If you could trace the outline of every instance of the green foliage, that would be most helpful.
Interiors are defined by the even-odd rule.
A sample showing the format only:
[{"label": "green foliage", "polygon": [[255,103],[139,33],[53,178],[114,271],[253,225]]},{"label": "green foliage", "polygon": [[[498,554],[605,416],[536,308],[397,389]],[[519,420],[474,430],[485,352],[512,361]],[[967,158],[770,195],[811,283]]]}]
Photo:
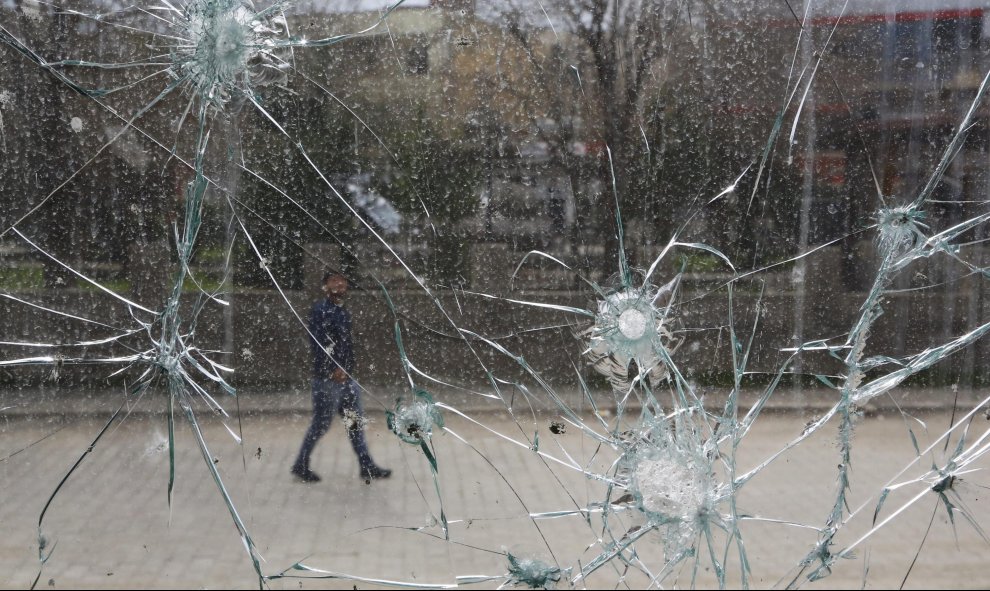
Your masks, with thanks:
[{"label": "green foliage", "polygon": [[44,279],[42,267],[14,267],[0,268],[0,289],[7,291],[18,291],[44,288]]},{"label": "green foliage", "polygon": [[676,269],[682,269],[686,272],[691,273],[718,272],[726,269],[724,262],[712,255],[704,253],[691,252],[680,257],[680,260],[677,262]]},{"label": "green foliage", "polygon": [[[622,168],[623,220],[643,220],[662,241],[681,229],[682,222],[689,216],[697,214],[702,234],[697,240],[709,243],[723,251],[734,261],[774,261],[793,252],[797,237],[802,186],[802,167],[786,161],[786,153],[775,154],[754,196],[753,144],[745,123],[728,116],[713,116],[711,105],[697,99],[696,94],[675,87],[659,95],[644,117],[643,127],[632,130],[640,140],[624,156]],[[739,177],[749,166],[751,172],[740,179],[735,190],[724,194],[716,203],[706,206],[707,202]],[[708,271],[717,269],[699,268],[688,271]]]},{"label": "green foliage", "polygon": [[127,279],[106,279],[99,281],[100,288],[86,281],[81,280],[77,280],[75,286],[80,289],[86,291],[98,292],[102,291],[101,287],[114,292],[120,294],[128,294],[131,290],[131,281]]},{"label": "green foliage", "polygon": [[459,135],[457,130],[429,115],[423,105],[418,105],[412,115],[401,119],[407,122],[406,126],[394,130],[384,141],[396,157],[389,180],[382,188],[382,193],[409,218],[429,215],[428,223],[424,218],[424,226],[431,225],[432,249],[427,265],[430,273],[436,280],[447,283],[466,283],[470,281],[470,239],[456,223],[473,214],[479,206],[483,156],[481,147],[475,140]]},{"label": "green foliage", "polygon": [[[256,174],[242,174],[239,183],[239,199],[254,212],[242,217],[264,258],[265,263],[282,287],[300,290],[303,286],[303,244],[314,241],[325,241],[351,248],[356,238],[350,213],[328,185],[327,180],[342,192],[341,180],[356,172],[351,126],[352,116],[333,107],[329,100],[295,95],[277,97],[264,105],[276,120],[284,122],[290,134],[299,139],[313,165],[304,157],[293,143],[271,132],[270,123],[261,115],[254,113],[244,123],[243,146],[248,168]],[[271,280],[257,256],[244,240],[238,244],[235,279],[238,285],[261,288],[271,287]],[[314,163],[324,174],[323,179],[314,169]],[[332,267],[339,261],[326,261]],[[312,218],[302,210],[313,213]]]},{"label": "green foliage", "polygon": [[444,224],[460,220],[475,212],[480,202],[478,187],[482,176],[481,148],[469,139],[455,136],[455,131],[428,116],[421,105],[408,120],[408,127],[396,130],[386,142],[398,161],[388,187],[382,191],[405,214],[421,214],[425,205],[432,220]]}]

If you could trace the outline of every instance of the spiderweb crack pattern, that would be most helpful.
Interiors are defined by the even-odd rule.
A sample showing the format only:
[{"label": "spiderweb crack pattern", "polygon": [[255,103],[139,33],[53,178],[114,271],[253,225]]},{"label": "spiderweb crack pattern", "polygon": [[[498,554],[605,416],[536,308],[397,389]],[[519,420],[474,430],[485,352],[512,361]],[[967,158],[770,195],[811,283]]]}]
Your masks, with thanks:
[{"label": "spiderweb crack pattern", "polygon": [[[402,2],[384,6],[368,26],[343,34],[298,35],[290,27],[291,2],[275,1],[256,8],[249,0],[158,0],[145,6],[97,2],[85,9],[35,1],[32,8],[56,23],[67,18],[144,37],[144,55],[103,62],[60,44],[54,53],[11,24],[0,22],[0,43],[59,88],[69,89],[118,126],[81,158],[76,158],[51,189],[0,227],[0,240],[15,242],[119,309],[112,323],[80,315],[70,306],[48,305],[0,292],[10,304],[84,324],[95,331],[76,341],[4,340],[0,345],[33,353],[0,359],[0,368],[44,365],[55,382],[66,366],[84,365],[110,369],[109,378],[128,375],[124,399],[53,489],[38,518],[38,584],[58,545],[44,518],[74,473],[141,400],[157,396],[165,399],[167,433],[151,448],[169,454],[168,503],[171,508],[176,476],[176,414],[183,418],[243,545],[260,587],[291,578],[422,588],[453,588],[466,585],[542,588],[585,585],[598,575],[618,585],[747,587],[754,583],[749,536],[773,536],[776,528],[808,529],[815,536],[777,582],[793,588],[824,579],[915,505],[932,499],[954,529],[962,521],[990,543],[968,492],[990,447],[990,429],[974,427],[990,397],[953,405],[951,425],[923,449],[915,435],[915,418],[898,408],[913,446],[913,459],[865,500],[852,501],[854,443],[867,406],[921,372],[976,344],[990,329],[984,322],[907,355],[877,353],[875,341],[893,296],[910,292],[903,279],[930,258],[959,270],[976,284],[990,277],[981,254],[989,212],[962,219],[941,214],[935,195],[981,118],[990,72],[983,78],[930,172],[914,193],[876,195],[879,206],[856,230],[811,248],[807,233],[783,259],[750,267],[699,235],[692,224],[723,207],[761,205],[760,188],[768,187],[785,116],[794,116],[787,150],[795,141],[800,118],[815,112],[807,101],[832,37],[788,75],[784,101],[763,147],[722,191],[705,190],[684,220],[649,248],[651,264],[642,270],[631,262],[643,235],[629,232],[623,204],[633,170],[616,169],[609,144],[600,149],[612,186],[600,188],[617,245],[615,274],[600,283],[579,265],[579,249],[534,249],[521,257],[505,288],[469,290],[433,282],[389,229],[400,217],[366,194],[355,200],[320,161],[325,137],[314,141],[279,107],[302,84],[345,109],[354,134],[367,133],[396,162],[389,142],[325,86],[296,66],[297,54],[386,33]],[[399,393],[361,386],[385,412],[388,429],[413,456],[425,458],[434,488],[428,495],[414,482],[429,516],[426,526],[387,526],[453,547],[499,556],[503,570],[481,575],[454,573],[445,582],[362,574],[297,562],[281,570],[269,570],[204,433],[201,416],[217,417],[239,447],[244,438],[229,352],[202,343],[200,322],[208,309],[232,306],[235,244],[251,257],[300,327],[307,328],[265,237],[274,233],[305,250],[279,222],[251,208],[239,190],[238,180],[249,179],[280,199],[280,206],[313,221],[355,260],[365,253],[340,234],[358,228],[418,296],[427,299],[436,323],[407,312],[391,279],[373,267],[367,272],[394,327],[394,349],[408,387]],[[137,137],[183,171],[181,210],[171,224],[174,272],[155,302],[131,296],[32,235],[31,224],[104,153],[120,148],[127,137]],[[807,262],[828,245],[867,232],[873,235],[878,265],[854,317],[840,336],[765,343],[762,334],[774,271],[793,264],[802,283]],[[792,451],[835,426],[835,489],[826,513],[793,518],[758,515],[745,505]],[[449,473],[444,458],[458,456],[501,487],[532,539],[524,550],[505,548],[509,540],[467,541],[474,518],[451,509],[450,480],[476,477]],[[790,380],[815,379],[827,394],[823,410],[794,437],[755,461],[739,452]],[[559,488],[570,505],[554,509],[534,506],[523,484],[490,456],[489,441],[524,454],[548,475],[541,486]],[[247,116],[263,121],[265,132],[284,143],[298,169],[267,174],[250,164],[239,138]],[[688,361],[695,330],[715,331],[726,342],[720,396],[708,396]],[[425,328],[464,352],[470,364],[443,375],[420,367],[428,352],[409,347],[408,333]],[[581,286],[586,307],[513,284],[538,264],[554,268]],[[464,322],[462,305],[538,313],[540,325],[521,325],[507,337]],[[199,272],[200,237],[219,210],[227,217],[220,280],[212,284]],[[289,177],[306,174],[348,218],[349,229],[326,219],[323,208],[308,203]],[[562,556],[547,524],[556,520],[575,521],[586,540],[581,556]],[[520,351],[527,332],[566,335],[568,344],[529,362]],[[693,303],[718,299],[727,317],[694,328]],[[444,208],[430,210],[413,181],[413,209],[440,236]],[[692,265],[718,269],[717,283],[686,293]],[[488,414],[460,407],[437,392],[464,394],[490,404]],[[574,366],[575,376],[564,386],[541,369],[543,363]],[[768,347],[783,355],[775,368],[752,369],[754,355]],[[603,10],[579,22],[620,24],[619,14]],[[141,106],[127,110],[113,99],[127,92],[141,93]],[[804,370],[816,354],[827,356],[837,371]],[[0,137],[6,142],[3,119],[13,95],[0,90]],[[589,383],[579,364],[586,364],[607,382],[606,390]],[[563,482],[569,472],[587,484],[583,496]],[[792,62],[800,62],[807,18],[801,24]],[[454,37],[456,14],[447,30],[458,47],[472,46],[469,36]],[[550,439],[536,426],[550,409]],[[80,134],[87,124],[77,117],[69,128]],[[362,419],[348,414],[344,424],[353,429]],[[554,16],[541,9],[556,36]],[[265,230],[250,229],[258,217]],[[576,340],[579,354],[567,358]]]}]

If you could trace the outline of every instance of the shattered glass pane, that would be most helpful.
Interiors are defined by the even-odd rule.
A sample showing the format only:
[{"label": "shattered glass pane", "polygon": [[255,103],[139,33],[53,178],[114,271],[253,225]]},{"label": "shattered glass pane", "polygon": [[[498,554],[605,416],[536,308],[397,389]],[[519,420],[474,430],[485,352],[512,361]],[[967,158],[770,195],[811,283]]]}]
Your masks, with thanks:
[{"label": "shattered glass pane", "polygon": [[186,586],[481,588],[911,586],[978,586],[990,551],[985,493],[990,442],[987,227],[990,220],[990,5],[980,0],[810,0],[780,3],[618,0],[147,0],[0,0],[0,520],[4,529],[0,581],[3,587]]}]

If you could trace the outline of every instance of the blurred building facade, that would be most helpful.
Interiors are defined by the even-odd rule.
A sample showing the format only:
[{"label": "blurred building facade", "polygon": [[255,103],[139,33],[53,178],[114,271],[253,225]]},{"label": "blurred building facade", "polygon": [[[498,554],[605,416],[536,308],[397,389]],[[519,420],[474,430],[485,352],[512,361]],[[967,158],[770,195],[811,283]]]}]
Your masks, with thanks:
[{"label": "blurred building facade", "polygon": [[[217,153],[239,149],[247,170],[220,167],[212,172],[234,182],[246,227],[282,287],[303,299],[324,266],[349,268],[360,282],[372,274],[396,290],[416,284],[387,249],[351,214],[325,182],[329,179],[358,210],[369,194],[388,201],[389,246],[437,285],[500,289],[527,251],[536,248],[564,256],[588,277],[604,281],[613,267],[616,202],[620,208],[631,258],[646,267],[675,231],[728,252],[741,266],[757,268],[832,241],[801,275],[784,268],[767,275],[770,287],[787,299],[803,293],[820,304],[867,288],[875,262],[868,227],[880,207],[910,200],[927,180],[990,67],[990,6],[974,0],[814,2],[807,6],[699,2],[689,14],[656,2],[592,31],[570,0],[544,0],[545,13],[526,2],[407,1],[381,22],[382,3],[310,0],[287,15],[287,35],[305,39],[371,29],[363,35],[325,48],[292,52],[289,88],[259,90],[258,100],[291,136],[278,134],[266,116],[249,107],[217,119]],[[148,136],[130,132],[101,152],[127,115],[152,102],[161,87],[147,84],[97,102],[77,94],[4,43],[0,48],[0,99],[6,157],[0,168],[3,227],[40,206],[24,223],[38,230],[42,247],[115,289],[153,298],[168,278],[172,225],[178,218],[189,173],[167,150],[188,151],[190,127],[177,131],[177,117],[192,97],[173,95],[140,120]],[[42,4],[22,1],[0,4],[4,27],[35,43],[45,60],[70,55],[95,61],[141,55],[146,35],[100,28],[90,19],[54,12]],[[984,206],[989,192],[987,107],[979,104],[969,141],[954,159],[933,203],[941,220],[965,219]],[[900,289],[940,284],[938,330],[960,332],[980,318],[987,298],[948,265],[932,264],[901,280]],[[84,289],[73,276],[8,235],[0,243],[3,290],[34,293]],[[196,264],[205,286],[220,287],[230,218],[222,199],[213,199]],[[271,290],[270,278],[243,240],[237,242],[235,282],[243,292]],[[547,266],[520,271],[517,287],[570,291],[575,275]],[[700,287],[725,280],[716,260],[695,257],[676,261]],[[94,88],[133,82],[135,74],[102,71],[83,75]],[[645,36],[660,40],[648,57],[635,47]],[[738,178],[736,190],[705,206]],[[39,96],[48,116],[36,121]],[[595,34],[613,43],[595,46]],[[968,240],[985,239],[978,228]]]}]

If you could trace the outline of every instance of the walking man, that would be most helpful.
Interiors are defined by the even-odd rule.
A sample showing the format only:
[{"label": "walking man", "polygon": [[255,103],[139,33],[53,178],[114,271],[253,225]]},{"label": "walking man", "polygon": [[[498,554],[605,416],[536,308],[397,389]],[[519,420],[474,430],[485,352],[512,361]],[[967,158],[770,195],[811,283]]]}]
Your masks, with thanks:
[{"label": "walking man", "polygon": [[351,314],[342,306],[348,287],[347,279],[339,273],[327,272],[323,279],[323,288],[326,298],[315,303],[310,314],[309,327],[314,369],[312,393],[313,407],[313,420],[305,435],[299,454],[290,472],[305,482],[318,482],[321,478],[310,470],[310,457],[317,442],[329,429],[334,413],[339,414],[344,421],[352,447],[358,458],[361,477],[367,480],[390,477],[391,470],[378,467],[370,456],[364,433],[364,416],[358,384],[352,378],[355,366],[351,329]]}]

